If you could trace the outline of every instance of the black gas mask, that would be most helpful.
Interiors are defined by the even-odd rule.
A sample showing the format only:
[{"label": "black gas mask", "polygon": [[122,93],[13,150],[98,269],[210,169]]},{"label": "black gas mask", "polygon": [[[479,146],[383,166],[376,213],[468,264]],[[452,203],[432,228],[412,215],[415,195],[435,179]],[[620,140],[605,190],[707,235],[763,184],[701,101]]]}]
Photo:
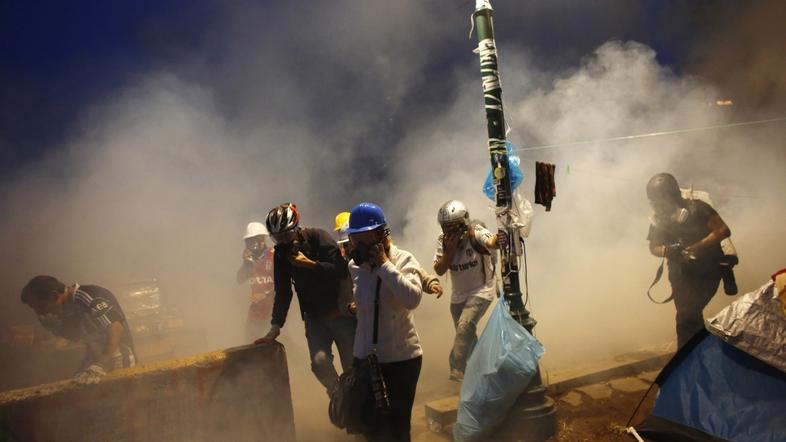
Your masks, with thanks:
[{"label": "black gas mask", "polygon": [[282,244],[277,244],[277,249],[280,250],[283,256],[297,256],[303,249],[302,244],[297,238],[292,241],[288,243]]},{"label": "black gas mask", "polygon": [[262,236],[255,236],[257,237],[246,238],[245,243],[246,248],[250,253],[252,258],[255,260],[259,259],[264,253],[266,249],[265,238]]},{"label": "black gas mask", "polygon": [[354,260],[355,264],[359,266],[367,262],[368,262],[370,251],[378,244],[383,244],[386,254],[389,250],[386,239],[389,235],[389,230],[386,229],[381,239],[376,242],[368,244],[365,243],[351,244],[351,248],[349,256]]}]

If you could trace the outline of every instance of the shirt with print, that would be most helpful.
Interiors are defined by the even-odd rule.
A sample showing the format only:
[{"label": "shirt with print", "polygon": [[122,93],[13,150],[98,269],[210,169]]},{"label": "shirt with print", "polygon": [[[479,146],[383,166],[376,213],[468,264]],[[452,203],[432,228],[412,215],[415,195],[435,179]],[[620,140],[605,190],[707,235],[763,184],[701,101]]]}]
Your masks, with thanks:
[{"label": "shirt with print", "polygon": [[257,303],[265,301],[271,304],[272,310],[272,300],[274,292],[274,248],[265,248],[262,254],[257,258],[252,261],[244,260],[237,274],[238,283],[249,282],[251,290],[250,299],[251,303]]},{"label": "shirt with print", "polygon": [[124,314],[115,296],[108,290],[102,287],[94,285],[87,285],[81,286],[76,284],[73,296],[64,303],[62,311],[56,315],[56,321],[41,322],[49,331],[56,335],[72,341],[86,343],[87,351],[81,368],[84,368],[101,360],[109,340],[112,322],[119,322],[124,326],[124,331],[120,341],[119,350],[123,358],[123,366],[131,366],[135,364],[135,353],[129,327]]},{"label": "shirt with print", "polygon": [[[459,244],[453,259],[448,268],[452,287],[451,303],[455,304],[464,302],[472,296],[477,296],[490,301],[496,296],[496,288],[493,262],[491,255],[482,254],[476,251],[467,235]],[[480,245],[485,248],[485,244],[494,236],[487,229],[480,225],[474,225],[475,237]],[[443,236],[441,233],[438,238],[434,262],[443,256]]]}]

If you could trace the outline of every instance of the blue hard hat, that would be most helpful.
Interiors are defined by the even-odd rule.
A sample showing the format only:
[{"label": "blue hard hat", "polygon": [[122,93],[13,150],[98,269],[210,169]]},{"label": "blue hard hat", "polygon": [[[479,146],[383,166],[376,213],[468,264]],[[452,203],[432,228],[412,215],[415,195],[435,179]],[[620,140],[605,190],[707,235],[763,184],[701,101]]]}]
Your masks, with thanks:
[{"label": "blue hard hat", "polygon": [[378,205],[372,203],[364,202],[353,207],[350,213],[349,226],[347,230],[347,234],[359,233],[374,230],[387,224],[383,211]]}]

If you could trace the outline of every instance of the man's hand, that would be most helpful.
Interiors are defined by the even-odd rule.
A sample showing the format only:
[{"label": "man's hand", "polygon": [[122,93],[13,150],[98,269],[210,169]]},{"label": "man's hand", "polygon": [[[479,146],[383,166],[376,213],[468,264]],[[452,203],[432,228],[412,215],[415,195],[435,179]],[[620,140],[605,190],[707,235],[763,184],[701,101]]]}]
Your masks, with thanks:
[{"label": "man's hand", "polygon": [[428,285],[428,289],[429,293],[436,294],[436,298],[438,299],[442,296],[444,292],[443,288],[438,280],[434,280]]},{"label": "man's hand", "polygon": [[280,326],[276,325],[271,325],[269,332],[265,336],[254,341],[254,345],[261,344],[265,344],[273,342],[280,334]]},{"label": "man's hand", "polygon": [[251,251],[247,248],[243,250],[242,259],[251,263],[255,262],[254,261],[253,256]]},{"label": "man's hand", "polygon": [[369,248],[367,258],[372,267],[378,267],[380,266],[389,260],[387,253],[383,244],[381,243],[377,243]]},{"label": "man's hand", "polygon": [[83,385],[92,384],[97,384],[107,374],[103,367],[94,363],[84,370],[78,373],[75,377],[76,382]]},{"label": "man's hand", "polygon": [[306,268],[310,269],[315,267],[316,263],[303,254],[302,252],[298,251],[297,255],[293,255],[289,257],[289,261],[293,266],[302,268]]},{"label": "man's hand", "polygon": [[467,234],[464,232],[460,233],[456,232],[443,235],[443,251],[444,255],[453,256],[457,249],[459,244],[464,238]]},{"label": "man's hand", "polygon": [[682,248],[681,254],[682,258],[686,261],[692,260],[696,260],[697,259],[694,248],[690,246],[683,249]]},{"label": "man's hand", "polygon": [[348,304],[347,303],[347,308],[350,314],[355,315],[356,315],[357,311],[357,305],[354,301]]}]

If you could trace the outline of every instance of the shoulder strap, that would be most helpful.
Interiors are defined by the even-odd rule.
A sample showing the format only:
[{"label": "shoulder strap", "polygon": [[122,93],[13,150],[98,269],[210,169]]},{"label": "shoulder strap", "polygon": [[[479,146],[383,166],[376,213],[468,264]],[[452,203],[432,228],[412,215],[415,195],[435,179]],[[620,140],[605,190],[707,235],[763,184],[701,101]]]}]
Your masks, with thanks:
[{"label": "shoulder strap", "polygon": [[647,295],[652,302],[658,304],[665,304],[669,302],[673,299],[673,291],[668,298],[662,301],[656,301],[652,296],[650,292],[653,287],[658,283],[662,276],[665,260],[665,256],[656,272],[655,278],[650,286],[647,291]]},{"label": "shoulder strap", "polygon": [[373,340],[372,342],[374,346],[378,343],[378,329],[379,307],[380,294],[381,282],[381,278],[378,277],[376,287],[375,299],[374,304],[374,312],[373,335]]},{"label": "shoulder strap", "polygon": [[475,235],[471,235],[470,237],[469,235],[469,240],[472,247],[477,253],[484,255],[490,255],[490,251],[483,245],[478,241]]}]

